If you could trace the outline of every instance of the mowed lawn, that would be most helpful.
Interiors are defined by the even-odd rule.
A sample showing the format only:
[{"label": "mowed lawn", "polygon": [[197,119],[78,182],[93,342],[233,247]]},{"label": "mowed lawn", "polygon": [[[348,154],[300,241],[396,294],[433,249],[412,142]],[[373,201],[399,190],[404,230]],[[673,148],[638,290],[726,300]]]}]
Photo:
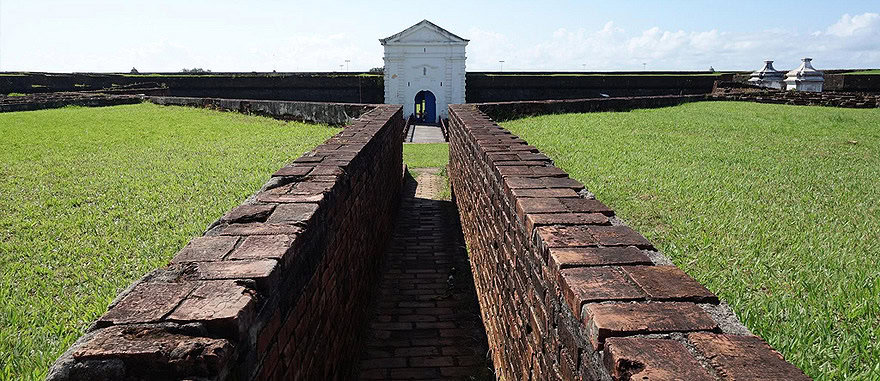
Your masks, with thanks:
[{"label": "mowed lawn", "polygon": [[733,306],[743,323],[817,380],[858,379],[880,379],[880,109],[867,110],[725,102],[701,102],[667,108],[615,113],[572,114],[534,117],[506,122],[502,125],[542,150],[654,243],[679,266]]},{"label": "mowed lawn", "polygon": [[0,261],[0,380],[43,379],[49,365],[104,311],[116,294],[140,276],[165,264],[192,237],[201,235],[207,225],[257,190],[274,171],[339,131],[326,126],[281,122],[272,119],[198,109],[141,104],[101,108],[69,108],[30,112],[0,113]]}]

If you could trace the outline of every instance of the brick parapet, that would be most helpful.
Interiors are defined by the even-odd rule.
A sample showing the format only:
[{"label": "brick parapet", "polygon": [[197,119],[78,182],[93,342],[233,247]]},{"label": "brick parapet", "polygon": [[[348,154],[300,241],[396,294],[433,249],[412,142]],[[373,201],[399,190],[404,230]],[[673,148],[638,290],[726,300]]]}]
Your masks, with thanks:
[{"label": "brick parapet", "polygon": [[748,332],[721,300],[658,253],[651,242],[621,222],[613,212],[534,147],[499,126],[475,105],[450,105],[450,179],[455,201],[459,209],[479,300],[497,374],[505,379],[563,379],[568,380],[687,379],[700,380],[753,378],[794,380],[809,379],[798,368],[788,363],[762,340]]},{"label": "brick parapet", "polygon": [[380,105],[372,104],[342,103],[308,102],[296,101],[262,100],[213,98],[182,97],[152,96],[147,98],[151,102],[157,104],[207,108],[216,110],[229,111],[266,116],[279,119],[343,126],[348,124],[354,119]]},{"label": "brick parapet", "polygon": [[549,114],[613,111],[626,111],[634,109],[668,107],[690,102],[707,100],[705,93],[695,95],[670,95],[602,98],[571,99],[501,102],[474,103],[480,110],[494,120],[501,121],[529,116]]},{"label": "brick parapet", "polygon": [[215,222],[202,237],[193,238],[165,267],[150,273],[117,297],[105,314],[52,366],[48,380],[172,379],[236,380],[297,379],[350,379],[360,352],[360,339],[370,291],[378,273],[377,266],[393,224],[402,178],[402,147],[400,140],[404,123],[400,106],[385,105],[375,107],[318,147],[277,171],[259,192]]},{"label": "brick parapet", "polygon": [[96,107],[142,103],[142,97],[135,95],[114,95],[95,93],[62,92],[64,93],[32,94],[21,96],[10,96],[0,95],[0,112],[7,112],[30,111],[46,109],[59,108],[73,105],[77,106]]},{"label": "brick parapet", "polygon": [[880,108],[880,94],[872,93],[840,92],[821,92],[821,93],[798,91],[764,90],[752,89],[718,89],[706,98],[710,100],[731,101],[745,101],[763,103],[794,105],[835,107],[852,108]]}]

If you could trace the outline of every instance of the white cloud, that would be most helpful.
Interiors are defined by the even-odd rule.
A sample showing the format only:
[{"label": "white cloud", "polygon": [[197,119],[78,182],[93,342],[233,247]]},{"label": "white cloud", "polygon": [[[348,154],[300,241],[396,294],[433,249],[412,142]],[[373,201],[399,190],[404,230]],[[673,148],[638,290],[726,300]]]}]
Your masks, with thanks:
[{"label": "white cloud", "polygon": [[860,15],[852,16],[848,14],[844,14],[838,22],[827,28],[826,33],[830,35],[841,37],[847,37],[856,35],[873,34],[877,33],[878,26],[880,26],[880,14],[874,13],[865,13]]},{"label": "white cloud", "polygon": [[471,44],[468,49],[468,70],[498,70],[498,59],[505,59],[505,70],[582,70],[640,70],[644,62],[649,70],[705,70],[712,66],[717,69],[732,69],[741,70],[761,67],[763,59],[776,59],[778,68],[793,68],[798,65],[801,57],[812,56],[817,67],[835,68],[880,67],[880,15],[872,12],[853,16],[846,14],[824,31],[808,33],[777,28],[747,33],[733,33],[714,29],[703,31],[667,30],[656,27],[634,32],[619,28],[611,20],[597,30],[559,28],[539,43],[524,46],[505,35],[475,28],[470,31]]}]

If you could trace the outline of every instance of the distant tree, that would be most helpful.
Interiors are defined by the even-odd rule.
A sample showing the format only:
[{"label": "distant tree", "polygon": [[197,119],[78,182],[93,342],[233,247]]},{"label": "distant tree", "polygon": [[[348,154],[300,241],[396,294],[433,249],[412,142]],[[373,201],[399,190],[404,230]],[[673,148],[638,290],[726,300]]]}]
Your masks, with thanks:
[{"label": "distant tree", "polygon": [[382,67],[377,67],[369,69],[368,73],[375,74],[384,74],[384,68]]},{"label": "distant tree", "polygon": [[134,67],[133,66],[130,72],[130,74],[139,74],[139,71]]},{"label": "distant tree", "polygon": [[207,70],[200,68],[196,68],[188,69],[184,68],[180,71],[183,73],[199,74],[210,73],[211,73],[211,70]]}]

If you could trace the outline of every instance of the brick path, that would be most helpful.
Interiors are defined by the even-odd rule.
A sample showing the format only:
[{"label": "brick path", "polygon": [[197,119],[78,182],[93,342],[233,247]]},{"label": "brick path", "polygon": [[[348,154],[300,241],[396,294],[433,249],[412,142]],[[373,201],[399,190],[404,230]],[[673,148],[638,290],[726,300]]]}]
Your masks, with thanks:
[{"label": "brick path", "polygon": [[494,379],[486,358],[487,342],[481,321],[467,255],[463,247],[458,217],[451,201],[435,200],[442,184],[442,178],[436,175],[438,170],[417,170],[419,182],[409,179],[405,190],[392,241],[387,251],[380,288],[372,302],[371,318],[360,366],[360,379],[462,379],[471,380]]}]

